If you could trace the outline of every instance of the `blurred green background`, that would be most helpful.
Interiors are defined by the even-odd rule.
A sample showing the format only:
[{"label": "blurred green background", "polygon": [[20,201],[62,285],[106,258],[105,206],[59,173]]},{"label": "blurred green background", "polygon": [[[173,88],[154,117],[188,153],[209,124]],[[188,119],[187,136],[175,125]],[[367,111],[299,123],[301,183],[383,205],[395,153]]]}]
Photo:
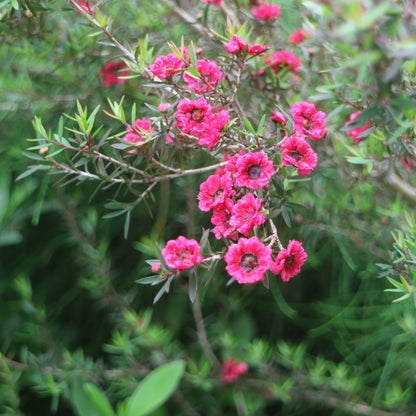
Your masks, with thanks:
[{"label": "blurred green background", "polygon": [[[280,41],[302,24],[314,28],[314,36],[296,51],[307,61],[299,86],[278,93],[314,103],[330,115],[328,136],[318,149],[320,163],[310,180],[293,189],[292,201],[305,207],[288,203],[291,227],[278,218],[281,240],[301,239],[309,257],[299,276],[285,284],[279,283],[282,298],[277,302],[264,286],[224,286],[229,278],[219,265],[207,284],[199,292],[208,340],[220,361],[230,357],[249,363],[249,373],[233,386],[221,383],[221,372],[210,363],[199,343],[194,314],[185,288],[178,282],[155,306],[152,301],[159,288],[134,283],[151,272],[145,260],[156,256],[154,242],[160,245],[181,233],[199,237],[202,226],[209,227],[209,217],[198,211],[196,197],[202,177],[189,177],[156,186],[151,200],[134,208],[127,240],[123,236],[124,218],[102,219],[109,212],[104,206],[114,199],[114,188],[96,190],[98,184],[84,181],[65,184],[66,178],[37,172],[16,182],[16,178],[36,163],[23,154],[36,136],[31,121],[38,115],[46,128],[56,132],[60,115],[75,113],[77,99],[91,110],[99,105],[108,110],[107,98],[118,101],[125,95],[126,108],[136,103],[142,117],[152,114],[144,103],[158,104],[138,77],[130,79],[124,84],[104,87],[98,73],[107,61],[121,57],[119,51],[94,34],[85,18],[64,1],[0,1],[0,285],[0,413],[6,415],[75,415],[73,388],[75,380],[84,380],[101,387],[113,405],[129,396],[148,370],[179,357],[187,362],[187,371],[176,393],[154,415],[316,415],[416,415],[416,318],[414,305],[409,301],[392,304],[395,294],[383,292],[389,286],[376,263],[390,263],[392,255],[392,230],[404,227],[404,214],[414,212],[413,195],[390,183],[393,177],[413,188],[413,173],[400,165],[399,158],[413,149],[415,112],[414,97],[415,6],[413,2],[339,1],[277,1],[284,14],[267,41],[275,49],[282,47]],[[224,8],[209,7],[198,1],[100,1],[101,12],[113,18],[113,33],[128,46],[147,36],[155,56],[168,52],[167,42],[194,41],[215,58],[219,45],[207,39],[183,19],[183,10],[224,35],[225,31]],[[379,132],[351,154],[347,136],[341,130],[354,108],[349,103],[370,109]],[[256,108],[253,118],[257,123],[272,101],[266,87],[249,101],[251,89],[247,88],[248,108]],[[224,2],[242,21],[249,19],[249,0]],[[99,111],[96,121],[119,132],[118,124]],[[253,39],[271,30],[259,23],[251,22]],[[118,199],[128,200],[128,190],[120,189]],[[379,149],[392,158],[375,158]],[[407,148],[400,140],[408,134]]]}]

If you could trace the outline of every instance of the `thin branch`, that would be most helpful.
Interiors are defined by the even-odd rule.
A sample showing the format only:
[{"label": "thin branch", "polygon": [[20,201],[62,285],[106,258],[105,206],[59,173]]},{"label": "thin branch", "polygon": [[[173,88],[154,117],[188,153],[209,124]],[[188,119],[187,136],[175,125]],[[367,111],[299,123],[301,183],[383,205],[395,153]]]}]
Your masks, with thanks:
[{"label": "thin branch", "polygon": [[197,295],[194,301],[195,302],[191,302],[193,314],[196,326],[198,337],[199,342],[206,356],[213,366],[219,368],[222,366],[218,359],[215,355],[208,341],[204,323],[202,315],[201,308],[198,297]]}]

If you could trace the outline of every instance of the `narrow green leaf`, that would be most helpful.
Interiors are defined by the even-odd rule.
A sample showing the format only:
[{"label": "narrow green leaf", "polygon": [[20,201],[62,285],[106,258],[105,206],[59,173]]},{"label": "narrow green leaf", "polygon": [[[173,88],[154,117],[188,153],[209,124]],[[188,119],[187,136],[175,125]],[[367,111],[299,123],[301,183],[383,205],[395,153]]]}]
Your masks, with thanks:
[{"label": "narrow green leaf", "polygon": [[153,286],[160,283],[165,279],[159,275],[153,275],[155,276],[150,276],[143,278],[142,278],[135,280],[136,283],[143,284],[149,284]]},{"label": "narrow green leaf", "polygon": [[26,171],[20,175],[16,178],[16,181],[18,181],[33,174],[35,172],[39,170],[49,170],[50,168],[49,166],[39,165],[31,167]]},{"label": "narrow green leaf", "polygon": [[251,123],[247,118],[243,116],[243,118],[242,116],[245,125],[248,130],[254,135],[256,135],[256,133]]},{"label": "narrow green leaf", "polygon": [[188,289],[189,297],[191,301],[191,303],[194,303],[195,299],[196,299],[198,287],[198,283],[196,274],[194,270],[192,270],[189,276]]},{"label": "narrow green leaf", "polygon": [[387,277],[387,279],[392,285],[401,290],[404,292],[406,292],[406,287],[404,285],[389,277]]},{"label": "narrow green leaf", "polygon": [[131,216],[131,212],[130,208],[127,212],[124,225],[124,238],[127,239],[130,226]]},{"label": "narrow green leaf", "polygon": [[156,295],[153,301],[153,305],[154,304],[162,297],[164,293],[168,293],[169,292],[170,284],[174,277],[174,275],[168,279]]},{"label": "narrow green leaf", "polygon": [[402,301],[407,299],[411,296],[409,295],[411,294],[407,293],[406,294],[392,301],[394,303]]},{"label": "narrow green leaf", "polygon": [[126,210],[124,209],[122,210],[115,211],[113,212],[102,216],[103,219],[107,219],[114,218],[118,216],[122,215],[126,213]]},{"label": "narrow green leaf", "polygon": [[290,229],[291,227],[291,209],[284,205],[282,206],[282,210],[281,212],[284,220],[286,224]]},{"label": "narrow green leaf", "polygon": [[264,129],[263,127],[265,122],[266,117],[265,113],[262,117],[258,126],[256,134],[257,136],[261,134]]},{"label": "narrow green leaf", "polygon": [[273,296],[277,305],[284,314],[290,318],[293,319],[297,316],[297,311],[290,307],[284,299],[277,282],[278,277],[274,275],[273,275],[268,279],[269,281],[269,286]]}]

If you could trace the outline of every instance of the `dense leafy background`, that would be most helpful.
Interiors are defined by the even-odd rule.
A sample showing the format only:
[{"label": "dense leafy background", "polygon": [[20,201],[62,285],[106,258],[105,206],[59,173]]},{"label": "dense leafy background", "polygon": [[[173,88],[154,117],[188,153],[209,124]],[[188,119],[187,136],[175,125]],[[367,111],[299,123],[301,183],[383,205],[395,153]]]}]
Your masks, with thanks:
[{"label": "dense leafy background", "polygon": [[[191,177],[158,185],[150,199],[133,210],[128,238],[123,237],[124,218],[102,219],[109,212],[105,205],[114,198],[114,188],[97,190],[96,182],[66,183],[64,178],[39,172],[15,182],[33,161],[21,155],[28,146],[26,139],[37,137],[31,123],[36,114],[47,128],[56,131],[61,113],[74,114],[77,100],[90,109],[125,96],[126,108],[134,103],[147,115],[151,113],[143,103],[158,104],[138,77],[127,80],[126,84],[104,88],[98,73],[106,61],[120,57],[120,52],[102,39],[68,3],[61,1],[1,1],[0,79],[0,295],[0,404],[2,415],[78,414],[81,399],[74,392],[82,381],[94,384],[104,391],[113,406],[130,396],[148,371],[173,360],[185,359],[187,367],[178,389],[156,415],[189,414],[340,415],[365,414],[412,414],[416,413],[415,309],[410,301],[391,304],[396,295],[383,290],[392,286],[383,278],[377,279],[380,263],[389,264],[393,255],[391,230],[404,228],[406,213],[414,212],[413,174],[399,162],[400,157],[413,154],[415,110],[414,6],[412,2],[339,1],[329,2],[279,0],[284,16],[274,27],[274,48],[301,24],[314,29],[314,36],[297,49],[306,67],[299,84],[279,85],[279,95],[274,95],[275,84],[251,81],[250,88],[242,89],[240,100],[246,101],[254,124],[273,105],[298,99],[312,100],[329,115],[329,135],[319,147],[319,166],[308,182],[294,185],[293,195],[299,205],[291,205],[291,229],[279,218],[279,233],[284,243],[293,237],[303,241],[309,258],[300,275],[286,284],[279,284],[282,298],[278,301],[262,286],[225,285],[228,278],[220,266],[213,276],[200,275],[211,282],[199,292],[208,340],[220,361],[232,357],[249,363],[249,372],[234,385],[223,385],[220,369],[210,363],[200,345],[192,307],[184,284],[177,284],[153,307],[157,288],[135,284],[135,280],[150,274],[146,259],[155,257],[155,245],[182,234],[201,236],[201,226],[209,226],[209,218],[197,210],[196,197],[202,178]],[[214,58],[221,46],[184,21],[183,11],[204,21],[217,32],[225,35],[224,10],[195,1],[117,1],[100,2],[103,13],[114,18],[113,33],[128,46],[147,36],[155,55],[168,52],[167,42],[194,41]],[[355,148],[342,129],[350,114],[360,108],[377,127],[376,132]],[[242,21],[250,19],[249,1],[230,1],[228,6]],[[253,39],[271,31],[261,23],[250,21]],[[121,130],[117,123],[100,111],[96,120],[109,128]],[[129,192],[122,189],[117,197],[126,200]],[[387,270],[393,278],[398,268]]]}]

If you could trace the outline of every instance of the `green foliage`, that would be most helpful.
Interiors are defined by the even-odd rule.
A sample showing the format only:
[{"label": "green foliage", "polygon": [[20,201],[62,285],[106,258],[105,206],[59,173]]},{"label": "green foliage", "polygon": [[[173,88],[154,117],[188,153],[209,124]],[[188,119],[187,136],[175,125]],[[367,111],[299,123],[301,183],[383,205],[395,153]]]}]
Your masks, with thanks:
[{"label": "green foliage", "polygon": [[[282,18],[269,24],[252,20],[249,1],[224,2],[222,8],[196,1],[101,1],[95,14],[87,16],[75,12],[72,2],[0,0],[0,73],[0,246],[0,413],[6,415],[57,414],[61,415],[212,414],[382,414],[415,414],[415,408],[415,267],[414,175],[400,160],[413,164],[415,153],[415,102],[414,13],[401,1],[281,1]],[[262,61],[250,57],[250,70],[241,74],[241,87],[236,95],[246,116],[232,118],[224,130],[246,135],[255,147],[258,138],[270,144],[283,139],[282,133],[272,127],[267,115],[274,109],[283,112],[295,101],[312,100],[328,114],[329,136],[318,145],[319,166],[310,180],[276,175],[270,213],[283,244],[292,238],[303,239],[309,258],[298,277],[285,285],[268,276],[266,287],[228,285],[220,258],[190,274],[170,275],[160,251],[164,241],[181,232],[199,236],[205,255],[218,247],[208,239],[209,218],[196,210],[197,189],[208,171],[183,176],[183,172],[219,163],[217,154],[185,152],[174,137],[174,148],[164,145],[169,131],[147,133],[145,145],[133,146],[121,139],[137,117],[147,116],[156,125],[173,114],[177,99],[173,98],[165,115],[156,106],[171,97],[170,82],[151,82],[140,75],[157,56],[171,51],[182,56],[177,45],[192,44],[191,63],[196,61],[195,49],[201,46],[210,58],[233,62],[222,46],[236,32],[252,44],[267,41],[271,48],[280,48],[289,34],[302,25],[314,34],[298,46],[286,46],[303,60],[300,82],[292,83],[291,73],[255,75]],[[131,72],[125,84],[104,87],[98,73],[108,60],[123,59]],[[234,383],[223,384],[220,363],[231,356],[248,364],[249,370]],[[355,145],[345,132],[372,123]],[[237,60],[229,74],[231,88],[240,75]],[[160,261],[162,273],[152,276],[149,268]],[[345,127],[351,113],[362,110],[355,122]],[[147,161],[160,156],[160,165],[146,165]],[[114,48],[113,34],[126,50]],[[151,187],[153,177],[161,178]]]}]

